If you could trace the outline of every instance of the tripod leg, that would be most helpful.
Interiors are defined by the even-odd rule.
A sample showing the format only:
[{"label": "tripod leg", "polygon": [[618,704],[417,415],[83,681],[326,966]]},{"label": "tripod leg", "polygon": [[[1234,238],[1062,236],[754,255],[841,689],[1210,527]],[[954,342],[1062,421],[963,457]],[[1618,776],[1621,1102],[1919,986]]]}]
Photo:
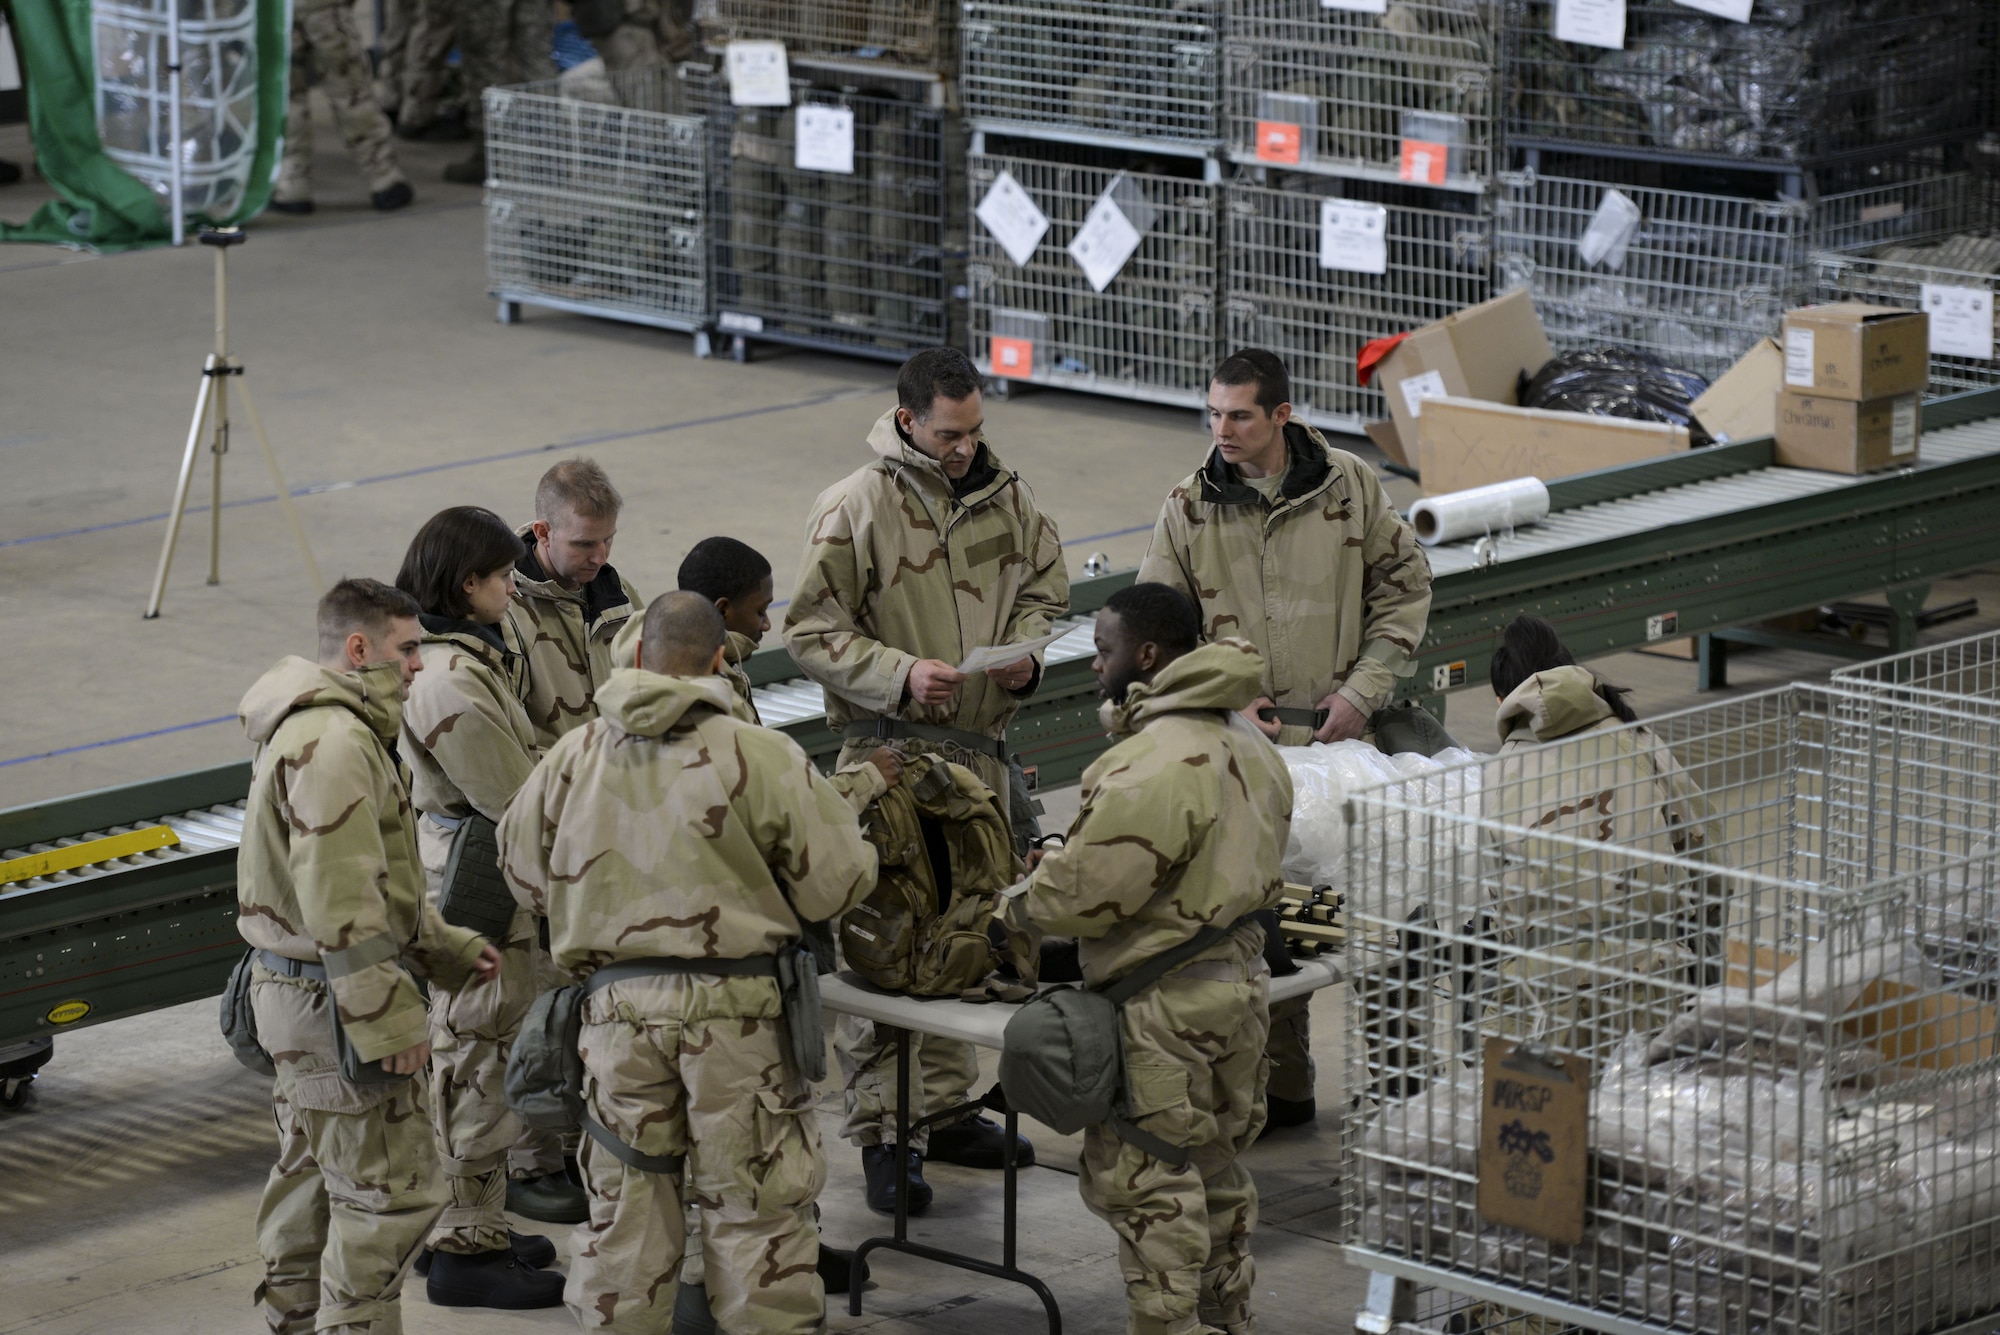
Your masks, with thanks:
[{"label": "tripod leg", "polygon": [[323,590],[313,553],[292,502],[289,491],[251,395],[246,376],[239,388],[245,410],[248,415],[277,489],[278,500],[299,544],[313,591],[317,594]]},{"label": "tripod leg", "polygon": [[199,445],[209,410],[212,390],[217,377],[207,374],[217,363],[212,353],[204,371],[190,428],[162,550],[145,618],[154,620],[158,617],[180,527],[184,515]]},{"label": "tripod leg", "polygon": [[223,456],[227,448],[229,428],[227,396],[227,376],[210,377],[216,382],[213,394],[212,482],[210,563],[207,584],[213,586],[219,584],[219,560],[222,514],[222,480]]}]

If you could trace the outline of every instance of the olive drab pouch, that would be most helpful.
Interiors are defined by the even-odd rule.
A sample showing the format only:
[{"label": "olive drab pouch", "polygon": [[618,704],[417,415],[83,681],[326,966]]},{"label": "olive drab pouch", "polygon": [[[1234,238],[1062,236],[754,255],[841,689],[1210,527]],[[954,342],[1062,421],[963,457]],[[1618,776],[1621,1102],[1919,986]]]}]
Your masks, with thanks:
[{"label": "olive drab pouch", "polygon": [[808,1082],[816,1083],[827,1078],[825,1035],[816,956],[811,947],[802,944],[779,948],[775,957],[775,977],[778,984],[789,1049],[800,1072]]},{"label": "olive drab pouch", "polygon": [[246,951],[231,971],[220,1001],[220,1027],[222,1035],[235,1058],[247,1068],[263,1076],[275,1076],[275,1063],[262,1045],[257,1032],[255,1016],[250,1002],[251,970],[258,953],[254,948]]},{"label": "olive drab pouch", "polygon": [[1458,745],[1438,718],[1420,704],[1407,701],[1385,706],[1371,716],[1369,723],[1378,750],[1389,755],[1413,753],[1428,757]]},{"label": "olive drab pouch", "polygon": [[496,944],[507,940],[518,907],[501,870],[496,824],[475,811],[464,818],[454,832],[442,875],[438,903],[439,914],[447,923],[471,929]]},{"label": "olive drab pouch", "polygon": [[507,1105],[528,1127],[544,1130],[567,1131],[580,1127],[585,1109],[583,1098],[583,1065],[579,1050],[585,987],[572,985],[544,991],[531,1005],[510,1048],[503,1085]]}]

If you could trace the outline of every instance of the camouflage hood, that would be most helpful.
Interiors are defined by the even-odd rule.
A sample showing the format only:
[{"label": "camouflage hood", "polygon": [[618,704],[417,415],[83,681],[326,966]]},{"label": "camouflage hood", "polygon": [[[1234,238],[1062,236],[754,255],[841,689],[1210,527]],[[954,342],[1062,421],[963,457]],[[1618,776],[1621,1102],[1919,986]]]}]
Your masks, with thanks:
[{"label": "camouflage hood", "polygon": [[400,665],[392,659],[354,672],[337,672],[299,656],[285,656],[250,688],[239,704],[239,717],[250,740],[261,748],[268,743],[288,716],[301,709],[336,705],[350,710],[386,741],[394,741],[400,727],[403,707]]},{"label": "camouflage hood", "polygon": [[1589,669],[1578,666],[1564,666],[1537,673],[1521,683],[1500,705],[1496,718],[1498,730],[1503,739],[1522,729],[1530,730],[1536,741],[1547,742],[1570,735],[1612,718],[1612,710],[1596,691],[1597,678]]},{"label": "camouflage hood", "polygon": [[956,494],[961,504],[971,506],[1016,477],[1003,466],[987,444],[982,442],[965,477],[955,482],[946,474],[941,464],[914,447],[897,426],[894,409],[889,409],[871,428],[867,443],[875,454],[896,468],[910,470],[922,478],[925,490],[943,495]]},{"label": "camouflage hood", "polygon": [[733,695],[729,682],[718,676],[691,678],[665,676],[637,669],[615,669],[597,696],[601,716],[628,734],[660,738],[681,724],[688,715],[706,707],[726,715],[731,714]]},{"label": "camouflage hood", "polygon": [[1224,639],[1198,648],[1162,668],[1151,683],[1133,684],[1122,703],[1105,702],[1100,709],[1101,722],[1115,737],[1136,734],[1151,720],[1170,713],[1193,711],[1237,712],[1251,704],[1258,696],[1264,668],[1263,660],[1252,645],[1241,639]]}]

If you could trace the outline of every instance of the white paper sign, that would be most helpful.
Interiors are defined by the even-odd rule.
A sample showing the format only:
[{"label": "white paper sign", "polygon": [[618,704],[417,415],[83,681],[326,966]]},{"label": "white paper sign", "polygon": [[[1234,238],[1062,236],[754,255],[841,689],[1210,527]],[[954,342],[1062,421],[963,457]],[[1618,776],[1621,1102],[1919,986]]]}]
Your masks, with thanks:
[{"label": "white paper sign", "polygon": [[1913,394],[1897,399],[1892,406],[1891,456],[1902,456],[1914,452],[1917,442],[1918,410],[1918,396]]},{"label": "white paper sign", "polygon": [[1741,23],[1747,23],[1751,15],[1753,0],[1676,0],[1680,5]]},{"label": "white paper sign", "polygon": [[1606,190],[1598,209],[1585,233],[1578,243],[1578,254],[1585,264],[1603,264],[1614,270],[1621,269],[1626,257],[1627,248],[1641,221],[1641,210],[1635,202],[1618,190]]},{"label": "white paper sign", "polygon": [[998,241],[1017,265],[1026,266],[1049,227],[1049,219],[1009,172],[1002,170],[975,211],[979,220]]},{"label": "white paper sign", "polygon": [[1612,49],[1624,49],[1626,20],[1626,0],[1556,0],[1555,35],[1557,40]]},{"label": "white paper sign", "polygon": [[1320,0],[1321,8],[1373,14],[1387,14],[1387,0]]},{"label": "white paper sign", "polygon": [[1929,317],[1929,351],[1933,354],[1992,360],[1994,353],[1993,293],[1987,289],[1925,283],[1921,289],[1921,306]]},{"label": "white paper sign", "polygon": [[1068,248],[1069,253],[1085,274],[1095,291],[1102,292],[1117,275],[1140,243],[1141,235],[1114,201],[1108,189],[1094,204]]},{"label": "white paper sign", "polygon": [[1815,359],[1815,335],[1812,329],[1792,328],[1785,331],[1785,383],[1789,386],[1812,387],[1815,381],[1814,371]]},{"label": "white paper sign", "polygon": [[965,659],[955,669],[961,673],[969,674],[1012,665],[1031,655],[1039,653],[1069,632],[1059,631],[1038,639],[1006,645],[983,647],[969,651]]},{"label": "white paper sign", "polygon": [[1421,417],[1421,405],[1424,399],[1445,397],[1449,394],[1439,371],[1432,370],[1402,380],[1399,385],[1407,409],[1412,417]]},{"label": "white paper sign", "polygon": [[732,104],[740,106],[787,106],[791,104],[791,89],[785,45],[776,41],[731,41],[726,46],[725,64]]},{"label": "white paper sign", "polygon": [[1324,268],[1379,275],[1386,273],[1386,207],[1357,201],[1328,199],[1321,202],[1319,264]]},{"label": "white paper sign", "polygon": [[845,174],[854,174],[854,114],[851,108],[801,104],[796,114],[795,166],[800,169]]}]

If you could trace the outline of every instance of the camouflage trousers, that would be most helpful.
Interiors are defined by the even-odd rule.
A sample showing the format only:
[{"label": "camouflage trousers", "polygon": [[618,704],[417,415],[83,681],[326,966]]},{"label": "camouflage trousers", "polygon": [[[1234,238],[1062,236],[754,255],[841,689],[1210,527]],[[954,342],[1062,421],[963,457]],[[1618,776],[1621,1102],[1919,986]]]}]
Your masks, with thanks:
[{"label": "camouflage trousers", "polygon": [[447,89],[450,79],[449,54],[456,41],[446,0],[390,0],[383,36],[383,56],[376,83],[377,100],[385,112],[393,114],[406,131],[421,129],[448,112]]},{"label": "camouflage trousers", "polygon": [[1128,1107],[1134,1126],[1192,1151],[1186,1167],[1177,1169],[1116,1137],[1107,1125],[1086,1128],[1079,1183],[1081,1199],[1116,1231],[1127,1296],[1129,1335],[1191,1335],[1216,1329],[1240,1335],[1255,1331],[1249,1304],[1256,1274],[1248,1243],[1258,1215],[1255,1182],[1237,1159],[1264,1127],[1268,974],[1260,956],[1244,958],[1245,948],[1235,948],[1231,958],[1199,958],[1124,1005],[1122,1019]]},{"label": "camouflage trousers", "polygon": [[459,45],[468,126],[478,131],[483,125],[483,93],[488,88],[553,78],[556,72],[552,56],[553,18],[550,0],[448,0],[441,6]]},{"label": "camouflage trousers", "polygon": [[1270,1059],[1269,1093],[1278,1098],[1298,1102],[1313,1100],[1316,1086],[1316,1066],[1311,1053],[1309,994],[1272,1005],[1269,1014],[1270,1026],[1267,1053]]},{"label": "camouflage trousers", "polygon": [[342,3],[301,4],[294,9],[291,39],[289,95],[284,151],[273,197],[287,203],[311,199],[312,130],[310,108],[311,75],[316,71],[340,132],[373,194],[405,180],[392,145],[389,121],[375,100],[365,52],[349,6]]},{"label": "camouflage trousers", "polygon": [[[841,1133],[852,1143],[862,1147],[894,1143],[898,1047],[904,1032],[844,1014],[836,1021],[834,1047],[842,1075],[846,1117]],[[971,1098],[971,1090],[978,1077],[977,1050],[972,1044],[925,1034],[911,1034],[911,1116],[913,1120]],[[911,1147],[923,1151],[928,1146],[927,1128],[911,1135]]]},{"label": "camouflage trousers", "polygon": [[587,1137],[580,1157],[591,1199],[589,1220],[575,1231],[565,1299],[586,1330],[663,1333],[669,1330],[687,1238],[683,1189],[699,1209],[706,1290],[718,1328],[736,1335],[790,1335],[824,1328],[824,1290],[816,1269],[819,1235],[814,1206],[826,1172],[810,1086],[788,1058],[777,989],[772,979],[669,975],[617,982],[586,999],[580,1048],[586,1072],[585,1097],[592,1116],[627,1144],[650,1156],[686,1156],[685,1173],[651,1173],[630,1167]]},{"label": "camouflage trousers", "polygon": [[427,1077],[367,1086],[350,1084],[338,1075],[331,1002],[322,982],[281,978],[259,967],[255,972],[251,998],[260,1038],[278,1066],[272,1102],[280,1152],[259,1201],[256,1231],[265,1274],[254,1295],[271,1330],[279,1335],[338,1329],[356,1335],[401,1335],[400,1294],[405,1277],[446,1200],[428,1120]]},{"label": "camouflage trousers", "polygon": [[615,30],[593,43],[610,73],[660,64],[672,65],[695,58],[696,52],[691,0],[624,0],[624,17]]}]

